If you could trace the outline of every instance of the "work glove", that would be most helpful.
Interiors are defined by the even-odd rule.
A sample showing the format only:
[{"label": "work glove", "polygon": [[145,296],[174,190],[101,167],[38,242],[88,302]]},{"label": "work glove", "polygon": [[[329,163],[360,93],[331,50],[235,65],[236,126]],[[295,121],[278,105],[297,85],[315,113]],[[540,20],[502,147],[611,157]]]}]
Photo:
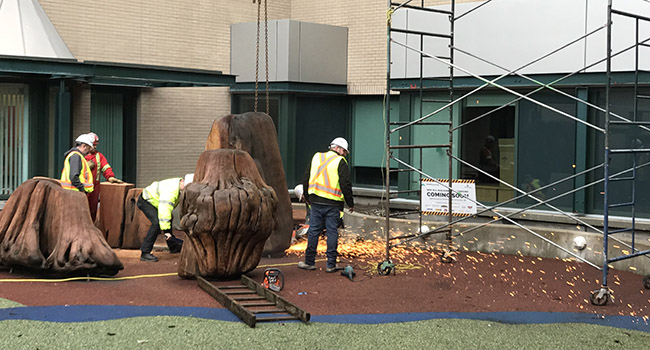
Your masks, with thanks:
[{"label": "work glove", "polygon": [[123,181],[119,179],[118,179],[115,177],[109,177],[108,180],[111,183],[123,183]]},{"label": "work glove", "polygon": [[171,230],[162,230],[162,234],[164,235],[165,239],[165,240],[169,240],[173,236],[171,232]]},{"label": "work glove", "polygon": [[88,165],[90,170],[93,170],[95,167],[96,166],[95,161],[91,160],[88,160],[87,163]]}]

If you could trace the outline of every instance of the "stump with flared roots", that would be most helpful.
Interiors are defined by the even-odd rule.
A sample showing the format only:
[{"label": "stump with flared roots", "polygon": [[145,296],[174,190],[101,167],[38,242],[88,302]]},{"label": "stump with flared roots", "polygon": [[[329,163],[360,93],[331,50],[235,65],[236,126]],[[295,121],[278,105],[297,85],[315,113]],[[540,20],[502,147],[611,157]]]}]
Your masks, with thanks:
[{"label": "stump with flared roots", "polygon": [[265,244],[263,254],[271,256],[282,256],[291,243],[293,224],[291,201],[289,195],[281,156],[277,139],[277,133],[273,121],[269,115],[259,112],[249,112],[242,114],[221,116],[214,121],[206,143],[206,150],[215,149],[235,149],[247,152],[253,159],[264,182],[274,189],[278,199],[275,229]]},{"label": "stump with flared roots", "polygon": [[63,189],[55,179],[37,178],[26,181],[15,190],[0,213],[0,265],[21,268],[60,275],[114,275],[124,267],[104,238],[101,231],[93,225],[86,197],[83,193]]},{"label": "stump with flared roots", "polygon": [[223,279],[233,279],[254,269],[260,261],[265,242],[275,229],[275,217],[278,200],[275,191],[263,181],[252,158],[246,152],[228,149],[204,151],[200,156],[194,176],[194,182],[186,186],[180,199],[181,213],[180,225],[187,238],[183,245],[179,265],[179,276],[186,278],[200,277]]}]

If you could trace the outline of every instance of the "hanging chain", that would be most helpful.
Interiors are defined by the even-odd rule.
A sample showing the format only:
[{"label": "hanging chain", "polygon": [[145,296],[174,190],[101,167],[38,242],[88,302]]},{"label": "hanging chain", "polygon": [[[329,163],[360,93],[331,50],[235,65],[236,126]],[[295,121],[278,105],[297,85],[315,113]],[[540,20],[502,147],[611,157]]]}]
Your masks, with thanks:
[{"label": "hanging chain", "polygon": [[265,61],[266,65],[265,69],[266,77],[265,75],[266,81],[266,114],[270,116],[269,99],[269,73],[268,50],[268,17],[267,4],[267,0],[264,0],[264,8],[265,40]]},{"label": "hanging chain", "polygon": [[259,57],[260,35],[260,21],[261,1],[258,1],[257,20],[257,25],[256,48],[256,56],[255,79],[254,103],[254,112],[257,112],[258,108],[258,91],[259,69]]}]

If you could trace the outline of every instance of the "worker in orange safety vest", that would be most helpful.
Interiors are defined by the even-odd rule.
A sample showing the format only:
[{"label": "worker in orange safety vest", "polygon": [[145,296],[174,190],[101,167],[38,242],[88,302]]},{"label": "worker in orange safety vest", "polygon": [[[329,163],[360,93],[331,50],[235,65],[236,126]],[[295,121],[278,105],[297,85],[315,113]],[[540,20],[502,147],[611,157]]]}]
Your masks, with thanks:
[{"label": "worker in orange safety vest", "polygon": [[64,165],[62,170],[60,179],[62,187],[68,190],[79,191],[86,194],[93,192],[94,187],[92,174],[89,166],[84,157],[87,154],[92,150],[93,146],[92,138],[85,134],[81,134],[75,141],[75,147],[72,148],[65,153]]},{"label": "worker in orange safety vest", "polygon": [[95,133],[91,132],[86,135],[89,135],[93,141],[93,149],[84,157],[90,166],[94,181],[94,191],[89,194],[88,197],[89,206],[92,220],[95,221],[100,197],[101,186],[100,185],[100,174],[104,176],[110,183],[122,183],[124,182],[116,178],[112,168],[103,154],[97,150],[99,143],[99,138]]}]

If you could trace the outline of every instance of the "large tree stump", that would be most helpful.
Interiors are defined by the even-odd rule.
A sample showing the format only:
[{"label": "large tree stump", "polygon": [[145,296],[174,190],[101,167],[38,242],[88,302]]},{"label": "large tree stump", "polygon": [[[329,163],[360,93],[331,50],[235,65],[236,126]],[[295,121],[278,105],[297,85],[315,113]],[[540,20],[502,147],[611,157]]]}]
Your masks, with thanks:
[{"label": "large tree stump", "polygon": [[134,188],[133,184],[124,183],[120,184],[113,184],[109,182],[101,182],[101,194],[98,215],[95,225],[103,234],[108,244],[113,248],[117,248],[122,247],[124,219],[125,214],[124,205],[127,194],[130,189]]},{"label": "large tree stump", "polygon": [[277,133],[271,117],[264,113],[250,112],[239,115],[229,115],[218,118],[214,121],[206,143],[206,150],[213,149],[237,149],[249,153],[254,160],[258,170],[266,184],[274,189],[278,199],[277,215],[275,217],[277,227],[266,242],[263,253],[264,255],[277,256],[282,255],[291,244],[291,239],[293,227],[291,202],[288,191],[284,170],[277,139]]},{"label": "large tree stump", "polygon": [[101,232],[93,225],[86,197],[80,192],[65,190],[55,180],[39,178],[25,181],[11,196],[0,214],[0,264],[12,267],[21,267],[37,271],[68,275],[90,274],[95,275],[114,275],[124,267],[104,238]]},{"label": "large tree stump", "polygon": [[237,278],[242,274],[253,270],[260,261],[265,242],[274,230],[277,202],[275,191],[264,183],[253,160],[247,152],[221,149],[204,151],[199,158],[193,183],[186,186],[180,198],[181,214],[180,226],[185,232],[187,238],[184,242],[179,264],[179,277],[192,278],[198,276],[225,279]]},{"label": "large tree stump", "polygon": [[137,201],[143,189],[141,188],[132,188],[127,193],[124,203],[124,230],[123,230],[121,246],[124,249],[139,249],[146,235],[151,223],[144,214],[137,206]]}]

